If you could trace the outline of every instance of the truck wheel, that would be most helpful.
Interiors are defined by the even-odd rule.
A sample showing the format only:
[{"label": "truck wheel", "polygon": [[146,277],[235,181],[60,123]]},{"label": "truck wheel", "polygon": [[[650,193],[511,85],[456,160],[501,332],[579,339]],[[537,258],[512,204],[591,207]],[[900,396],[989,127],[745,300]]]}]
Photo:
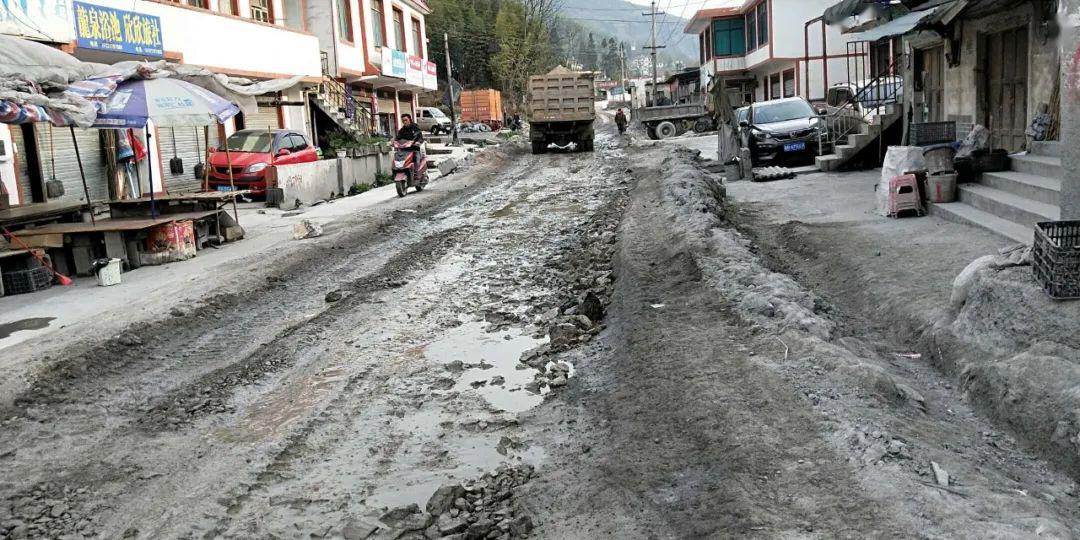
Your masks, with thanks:
[{"label": "truck wheel", "polygon": [[656,126],[655,131],[658,139],[662,139],[676,136],[678,131],[675,125],[669,121],[664,121]]},{"label": "truck wheel", "polygon": [[532,141],[532,154],[545,154],[547,147],[547,141]]},{"label": "truck wheel", "polygon": [[712,130],[712,123],[706,118],[703,117],[698,119],[695,123],[693,127],[693,131],[697,133],[703,133]]}]

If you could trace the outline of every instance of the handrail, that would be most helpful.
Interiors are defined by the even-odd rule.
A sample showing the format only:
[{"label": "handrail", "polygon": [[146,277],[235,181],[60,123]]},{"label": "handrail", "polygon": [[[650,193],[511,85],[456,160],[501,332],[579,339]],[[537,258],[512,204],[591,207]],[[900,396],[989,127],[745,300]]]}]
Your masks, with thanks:
[{"label": "handrail", "polygon": [[343,112],[347,120],[356,124],[359,129],[367,131],[372,122],[367,109],[357,106],[354,96],[343,83],[330,77],[324,77],[320,85],[320,93],[325,101],[336,110]]},{"label": "handrail", "polygon": [[[880,73],[868,82],[856,81],[857,89],[854,95],[844,103],[835,108],[836,110],[820,116],[825,125],[824,135],[835,153],[836,144],[845,139],[857,128],[871,123],[870,117],[879,113],[879,109],[895,103],[903,88],[905,82],[896,75],[902,55],[896,55]],[[868,97],[872,98],[873,107],[867,107],[860,113],[860,107]],[[824,147],[821,130],[818,135],[819,155],[823,155]],[[894,79],[900,84],[891,84]]]}]

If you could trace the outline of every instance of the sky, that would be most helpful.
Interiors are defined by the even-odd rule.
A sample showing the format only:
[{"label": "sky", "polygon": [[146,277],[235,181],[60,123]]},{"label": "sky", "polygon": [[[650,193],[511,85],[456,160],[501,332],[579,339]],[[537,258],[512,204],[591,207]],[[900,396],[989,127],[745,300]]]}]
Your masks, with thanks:
[{"label": "sky", "polygon": [[[742,4],[743,0],[658,0],[658,9],[674,14],[678,14],[683,11],[686,13],[685,18],[700,9],[725,7]],[[625,0],[632,3],[647,6],[650,4],[650,0]]]}]

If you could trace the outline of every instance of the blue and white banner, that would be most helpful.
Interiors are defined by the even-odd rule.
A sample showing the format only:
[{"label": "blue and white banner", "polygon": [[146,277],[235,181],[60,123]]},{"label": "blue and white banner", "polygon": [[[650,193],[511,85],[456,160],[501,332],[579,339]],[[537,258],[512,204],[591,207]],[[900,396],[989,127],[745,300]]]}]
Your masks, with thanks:
[{"label": "blue and white banner", "polygon": [[156,16],[116,9],[75,1],[73,4],[77,47],[82,48],[127,53],[141,56],[162,57],[164,53],[160,18]]}]

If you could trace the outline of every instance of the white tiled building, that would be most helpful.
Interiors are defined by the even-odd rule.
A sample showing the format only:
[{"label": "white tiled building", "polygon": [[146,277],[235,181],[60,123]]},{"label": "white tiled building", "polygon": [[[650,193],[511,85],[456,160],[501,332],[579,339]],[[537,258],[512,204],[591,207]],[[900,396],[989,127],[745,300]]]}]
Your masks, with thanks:
[{"label": "white tiled building", "polygon": [[827,86],[847,77],[846,61],[848,54],[846,42],[839,28],[826,26],[820,22],[821,14],[837,0],[746,0],[738,6],[698,10],[685,28],[686,33],[698,34],[703,89],[713,77],[723,77],[732,95],[738,95],[741,102],[759,101],[799,95],[811,100],[823,100]]}]

